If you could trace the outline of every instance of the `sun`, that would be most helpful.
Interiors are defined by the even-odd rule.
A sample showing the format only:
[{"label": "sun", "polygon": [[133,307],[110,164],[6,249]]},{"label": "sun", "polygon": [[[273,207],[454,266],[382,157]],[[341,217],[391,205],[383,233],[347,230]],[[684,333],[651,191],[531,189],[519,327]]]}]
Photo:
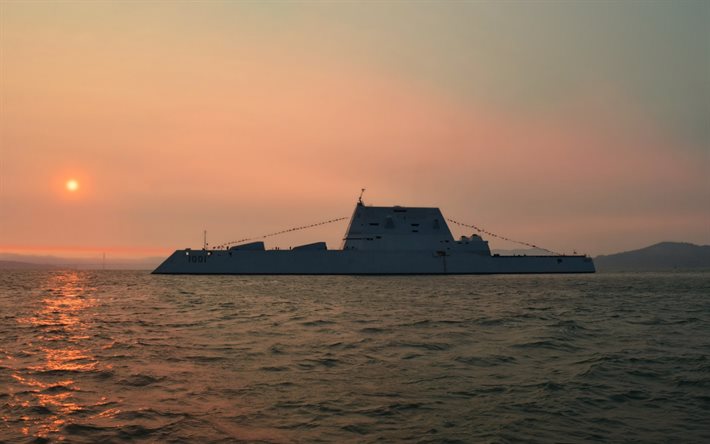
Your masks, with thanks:
[{"label": "sun", "polygon": [[66,187],[68,191],[73,192],[77,191],[79,187],[79,185],[78,181],[74,179],[71,179],[66,182]]}]

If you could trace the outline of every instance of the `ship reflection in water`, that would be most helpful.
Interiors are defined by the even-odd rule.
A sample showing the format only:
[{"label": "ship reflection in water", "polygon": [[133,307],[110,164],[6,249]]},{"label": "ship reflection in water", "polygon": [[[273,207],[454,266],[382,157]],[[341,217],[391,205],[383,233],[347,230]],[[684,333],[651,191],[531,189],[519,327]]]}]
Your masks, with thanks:
[{"label": "ship reflection in water", "polygon": [[23,423],[21,427],[23,435],[44,438],[49,435],[61,439],[56,433],[65,425],[71,416],[84,409],[80,395],[82,388],[76,383],[76,376],[95,371],[100,364],[86,345],[91,333],[91,311],[98,303],[93,290],[87,283],[84,275],[74,270],[50,275],[40,290],[33,312],[16,320],[26,333],[27,341],[14,358],[8,356],[7,362],[14,370],[11,376],[16,382],[9,390],[9,406],[22,409],[25,413],[20,418]]}]

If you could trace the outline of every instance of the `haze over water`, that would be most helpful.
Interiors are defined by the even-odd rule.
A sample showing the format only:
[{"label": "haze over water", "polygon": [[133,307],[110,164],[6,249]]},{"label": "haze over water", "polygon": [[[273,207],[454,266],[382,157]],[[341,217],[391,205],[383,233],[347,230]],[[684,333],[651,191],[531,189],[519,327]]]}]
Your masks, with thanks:
[{"label": "haze over water", "polygon": [[88,271],[4,272],[0,273],[0,434],[2,442],[58,441],[83,442],[149,441],[370,442],[382,441],[455,442],[707,442],[710,438],[710,300],[709,273],[572,275],[566,276],[328,277],[153,276],[143,272]]},{"label": "haze over water", "polygon": [[[0,252],[78,257],[163,257],[178,248],[201,246],[205,229],[212,245],[351,215],[361,187],[368,205],[439,206],[447,217],[556,251],[596,255],[636,249],[665,240],[710,244],[710,83],[710,2],[690,0],[605,2],[583,1],[372,1],[366,2],[142,1],[37,1],[0,1]],[[270,243],[281,248],[319,241],[338,247],[346,222],[324,226],[318,233],[300,232]],[[511,249],[518,245],[494,244],[494,248]]]}]

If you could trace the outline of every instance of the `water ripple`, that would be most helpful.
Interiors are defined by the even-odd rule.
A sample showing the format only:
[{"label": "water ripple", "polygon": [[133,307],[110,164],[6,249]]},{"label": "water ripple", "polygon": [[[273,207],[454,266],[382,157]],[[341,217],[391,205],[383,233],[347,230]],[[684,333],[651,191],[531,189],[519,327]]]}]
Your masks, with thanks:
[{"label": "water ripple", "polygon": [[277,442],[708,442],[710,400],[710,277],[707,273],[568,276],[326,277],[153,276],[139,272],[33,272],[0,272],[0,428],[0,442]]}]

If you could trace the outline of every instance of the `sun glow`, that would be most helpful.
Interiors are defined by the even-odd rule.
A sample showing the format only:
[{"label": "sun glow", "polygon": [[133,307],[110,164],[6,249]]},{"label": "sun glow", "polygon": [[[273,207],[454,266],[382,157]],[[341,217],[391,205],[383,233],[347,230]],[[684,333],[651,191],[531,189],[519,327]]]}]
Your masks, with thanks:
[{"label": "sun glow", "polygon": [[71,179],[66,182],[66,189],[71,192],[77,191],[79,187],[79,182],[73,179]]}]

